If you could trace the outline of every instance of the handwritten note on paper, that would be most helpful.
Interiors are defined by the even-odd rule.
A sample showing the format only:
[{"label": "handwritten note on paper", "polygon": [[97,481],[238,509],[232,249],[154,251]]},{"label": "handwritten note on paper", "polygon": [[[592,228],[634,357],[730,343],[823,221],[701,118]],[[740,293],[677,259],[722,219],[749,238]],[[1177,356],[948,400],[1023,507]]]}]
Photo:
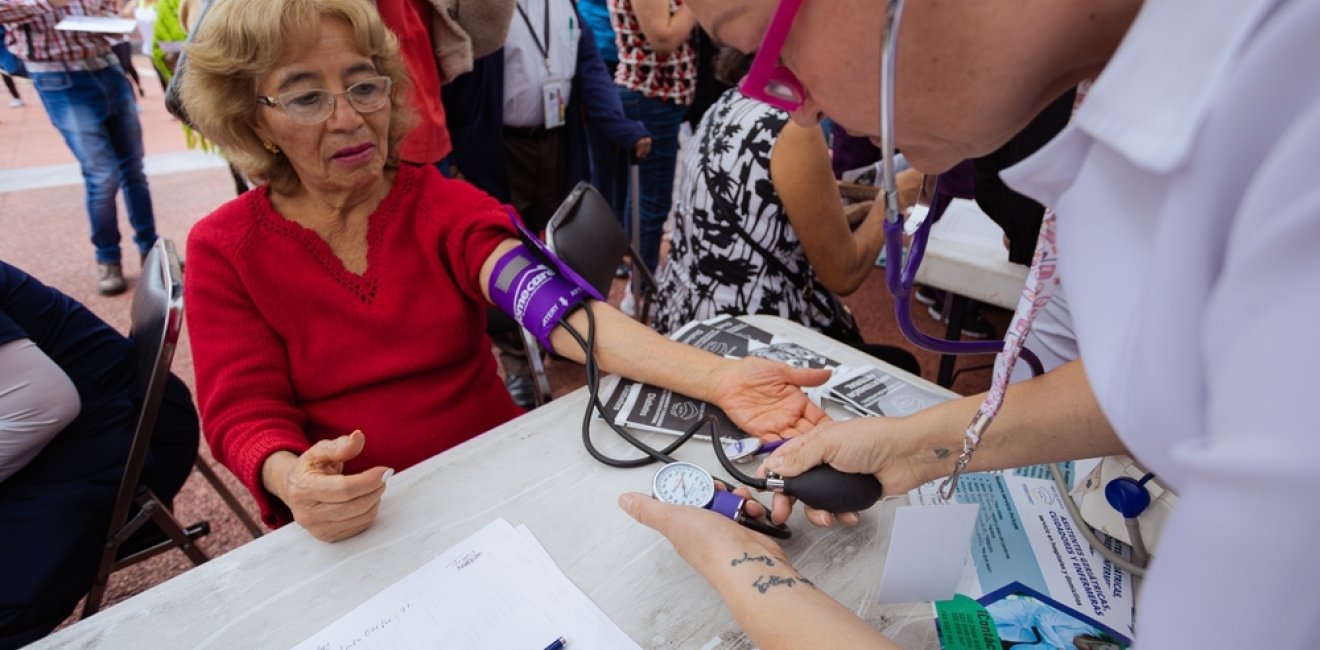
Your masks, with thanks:
[{"label": "handwritten note on paper", "polygon": [[293,650],[354,650],[412,648],[542,648],[561,635],[574,646],[586,648],[639,648],[596,605],[567,578],[530,533],[521,533],[503,519],[498,519],[381,592],[297,646]]}]

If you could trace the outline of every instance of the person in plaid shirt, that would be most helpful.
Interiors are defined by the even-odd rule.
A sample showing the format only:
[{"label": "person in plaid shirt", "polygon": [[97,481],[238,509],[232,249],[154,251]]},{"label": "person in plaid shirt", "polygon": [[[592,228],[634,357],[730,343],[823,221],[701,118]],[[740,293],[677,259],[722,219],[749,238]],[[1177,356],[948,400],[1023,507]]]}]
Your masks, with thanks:
[{"label": "person in plaid shirt", "polygon": [[116,190],[122,188],[138,251],[143,257],[157,239],[152,203],[143,164],[144,147],[133,92],[112,50],[114,35],[87,32],[56,30],[56,25],[66,17],[80,15],[118,16],[119,0],[0,0],[0,20],[7,28],[7,47],[23,60],[52,123],[58,129],[79,162],[85,183],[86,202],[96,259],[98,291],[105,296],[121,293],[126,289],[121,262],[120,237],[117,223]]}]

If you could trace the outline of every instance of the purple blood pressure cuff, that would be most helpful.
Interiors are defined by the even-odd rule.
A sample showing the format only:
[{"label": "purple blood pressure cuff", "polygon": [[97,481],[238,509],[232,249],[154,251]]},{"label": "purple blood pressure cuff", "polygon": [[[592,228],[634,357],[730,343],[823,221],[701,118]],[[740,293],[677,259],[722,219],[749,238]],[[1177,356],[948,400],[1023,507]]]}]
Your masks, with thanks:
[{"label": "purple blood pressure cuff", "polygon": [[570,314],[580,304],[590,298],[603,300],[602,296],[574,271],[554,256],[536,236],[529,232],[514,213],[510,210],[510,216],[518,232],[521,244],[504,254],[496,263],[490,278],[489,294],[493,303],[536,337],[546,349],[553,350],[549,335],[556,325]]}]

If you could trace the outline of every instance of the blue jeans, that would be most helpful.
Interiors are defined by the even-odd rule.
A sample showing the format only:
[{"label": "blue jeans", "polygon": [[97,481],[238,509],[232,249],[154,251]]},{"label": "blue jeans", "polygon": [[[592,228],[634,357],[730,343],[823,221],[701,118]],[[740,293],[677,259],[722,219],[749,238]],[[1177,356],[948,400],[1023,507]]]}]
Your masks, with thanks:
[{"label": "blue jeans", "polygon": [[20,59],[7,49],[5,45],[6,28],[0,24],[0,70],[11,76],[27,77],[28,75],[24,63]]},{"label": "blue jeans", "polygon": [[[659,100],[647,98],[636,92],[620,88],[619,92],[625,114],[628,118],[642,122],[652,136],[652,145],[649,155],[640,163],[640,254],[648,268],[653,271],[657,268],[664,223],[671,207],[678,146],[678,131],[688,107]],[[623,209],[617,211],[627,224],[627,203],[625,199]]]},{"label": "blue jeans", "polygon": [[629,150],[615,144],[594,128],[588,128],[589,160],[591,183],[600,192],[622,224],[625,231],[631,234],[628,196]]},{"label": "blue jeans", "polygon": [[84,179],[86,205],[98,262],[119,262],[121,256],[115,197],[117,189],[122,188],[135,243],[142,254],[148,251],[157,238],[150,194],[143,166],[144,151],[141,128],[131,87],[118,65],[97,71],[31,72],[32,81],[51,120],[79,162]]}]

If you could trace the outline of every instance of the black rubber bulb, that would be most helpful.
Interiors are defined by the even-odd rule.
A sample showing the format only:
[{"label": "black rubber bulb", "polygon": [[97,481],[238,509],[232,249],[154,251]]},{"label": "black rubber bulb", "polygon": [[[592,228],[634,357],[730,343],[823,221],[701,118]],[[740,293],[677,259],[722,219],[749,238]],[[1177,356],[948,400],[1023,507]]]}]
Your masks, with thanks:
[{"label": "black rubber bulb", "polygon": [[808,506],[834,513],[859,512],[872,506],[880,499],[882,491],[881,483],[873,475],[865,474],[844,473],[828,465],[820,465],[798,476],[784,479],[783,493],[798,499]]}]

